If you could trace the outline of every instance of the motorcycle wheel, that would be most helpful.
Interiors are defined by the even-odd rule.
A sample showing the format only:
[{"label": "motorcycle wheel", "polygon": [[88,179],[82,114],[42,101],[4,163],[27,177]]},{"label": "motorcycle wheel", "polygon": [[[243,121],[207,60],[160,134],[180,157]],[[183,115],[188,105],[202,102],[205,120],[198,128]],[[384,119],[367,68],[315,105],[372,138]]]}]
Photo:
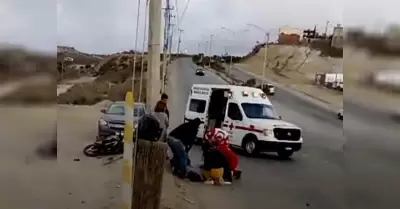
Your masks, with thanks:
[{"label": "motorcycle wheel", "polygon": [[83,152],[86,156],[91,157],[96,157],[100,156],[100,154],[98,148],[94,145],[96,144],[89,144],[91,145],[87,145],[84,149]]}]

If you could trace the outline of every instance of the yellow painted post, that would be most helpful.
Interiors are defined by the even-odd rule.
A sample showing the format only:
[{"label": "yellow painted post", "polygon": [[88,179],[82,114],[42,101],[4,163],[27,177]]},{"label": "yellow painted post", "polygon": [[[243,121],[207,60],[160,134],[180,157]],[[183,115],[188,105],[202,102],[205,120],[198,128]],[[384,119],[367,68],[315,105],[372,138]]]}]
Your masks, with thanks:
[{"label": "yellow painted post", "polygon": [[127,92],[125,99],[125,116],[124,139],[124,143],[123,164],[123,168],[122,191],[122,196],[123,204],[122,209],[131,209],[132,201],[133,175],[133,157],[134,147],[133,143],[134,125],[133,117],[134,115],[134,97],[132,92]]}]

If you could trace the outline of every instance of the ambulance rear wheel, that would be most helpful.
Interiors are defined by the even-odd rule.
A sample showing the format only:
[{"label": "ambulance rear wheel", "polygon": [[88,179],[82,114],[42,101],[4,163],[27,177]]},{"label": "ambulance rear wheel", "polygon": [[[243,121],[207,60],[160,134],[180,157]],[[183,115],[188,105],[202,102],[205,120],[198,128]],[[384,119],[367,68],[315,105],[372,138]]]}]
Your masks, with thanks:
[{"label": "ambulance rear wheel", "polygon": [[252,135],[246,135],[243,140],[242,147],[246,154],[249,155],[253,155],[258,154],[258,142],[256,137]]}]

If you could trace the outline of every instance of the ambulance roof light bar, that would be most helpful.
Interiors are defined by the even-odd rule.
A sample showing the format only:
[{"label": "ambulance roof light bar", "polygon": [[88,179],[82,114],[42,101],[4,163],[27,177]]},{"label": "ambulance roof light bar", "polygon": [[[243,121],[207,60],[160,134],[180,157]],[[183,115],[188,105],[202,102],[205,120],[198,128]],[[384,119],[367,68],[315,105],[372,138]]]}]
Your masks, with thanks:
[{"label": "ambulance roof light bar", "polygon": [[262,95],[255,92],[252,92],[252,96],[255,98],[257,98],[261,96]]},{"label": "ambulance roof light bar", "polygon": [[247,97],[249,94],[247,91],[242,91],[242,96]]}]

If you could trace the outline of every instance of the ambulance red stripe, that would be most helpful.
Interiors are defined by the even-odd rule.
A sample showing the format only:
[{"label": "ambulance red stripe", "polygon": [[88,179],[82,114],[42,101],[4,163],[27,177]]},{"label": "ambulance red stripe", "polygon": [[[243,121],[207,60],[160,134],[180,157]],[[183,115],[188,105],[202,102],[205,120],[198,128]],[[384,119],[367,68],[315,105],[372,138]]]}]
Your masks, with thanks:
[{"label": "ambulance red stripe", "polygon": [[[248,126],[250,127],[244,126],[235,126],[234,128],[236,129],[248,131],[260,133],[263,133],[263,130],[259,129],[257,129],[252,125]],[[227,124],[223,124],[224,127],[229,127],[229,125]]]}]

